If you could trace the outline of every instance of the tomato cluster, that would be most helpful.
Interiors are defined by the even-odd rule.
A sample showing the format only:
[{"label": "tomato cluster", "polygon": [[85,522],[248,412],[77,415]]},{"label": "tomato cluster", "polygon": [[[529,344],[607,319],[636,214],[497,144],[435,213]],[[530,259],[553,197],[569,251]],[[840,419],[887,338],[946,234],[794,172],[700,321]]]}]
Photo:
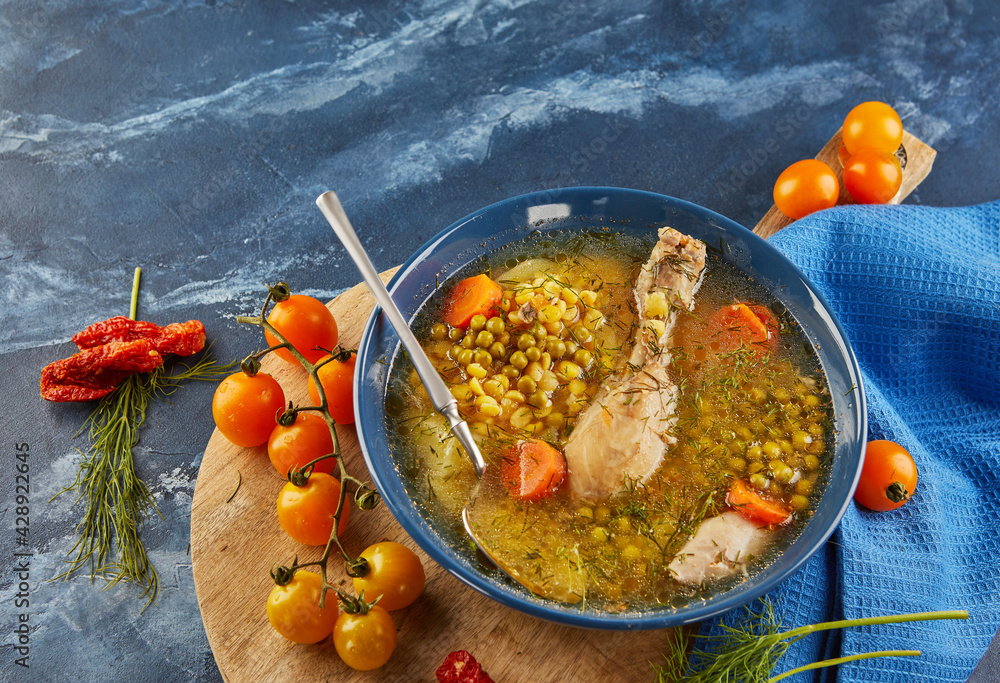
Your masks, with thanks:
[{"label": "tomato cluster", "polygon": [[[423,566],[418,556],[404,545],[387,541],[370,546],[360,555],[368,562],[365,576],[354,578],[354,587],[358,594],[356,598],[336,591],[345,608],[339,612],[336,601],[326,602],[321,608],[322,579],[318,574],[300,569],[288,576],[275,575],[276,584],[267,600],[267,614],[272,627],[284,637],[298,643],[317,643],[332,635],[333,645],[343,661],[352,668],[363,671],[379,668],[387,662],[396,647],[396,628],[389,611],[401,609],[413,603],[422,592],[425,580]],[[370,603],[366,596],[375,598]]]},{"label": "tomato cluster", "polygon": [[[901,148],[903,129],[900,118],[893,108],[885,103],[872,101],[860,104],[852,109],[846,118],[842,130],[839,158],[843,167],[843,185],[855,202],[864,204],[887,203],[895,197],[902,184],[903,170],[897,151]],[[773,194],[775,204],[782,213],[796,220],[815,211],[836,206],[840,192],[840,183],[837,175],[829,165],[819,160],[811,159],[794,163],[783,171],[775,183]]]},{"label": "tomato cluster", "polygon": [[213,417],[222,435],[240,447],[259,447],[266,443],[268,456],[275,470],[288,480],[277,496],[276,508],[279,525],[295,540],[307,545],[326,547],[321,561],[305,563],[324,567],[323,575],[301,569],[297,558],[291,567],[280,567],[272,573],[276,583],[267,600],[267,618],[278,633],[296,643],[317,643],[332,635],[335,647],[345,663],[358,670],[369,670],[385,665],[396,645],[396,628],[387,610],[401,609],[413,603],[423,590],[425,577],[420,558],[400,543],[384,542],[370,546],[356,559],[349,559],[357,598],[339,592],[328,594],[332,586],[324,583],[326,559],[334,542],[348,558],[339,541],[349,525],[350,500],[342,497],[342,483],[333,475],[338,458],[332,425],[354,423],[353,380],[357,354],[335,349],[339,334],[335,318],[323,303],[309,296],[290,294],[283,282],[270,288],[268,303],[275,302],[264,326],[264,316],[250,321],[263,326],[269,349],[287,362],[301,364],[309,373],[308,391],[315,405],[305,408],[286,407],[283,389],[273,377],[260,371],[259,353],[245,360],[241,370],[220,383],[213,400]]}]

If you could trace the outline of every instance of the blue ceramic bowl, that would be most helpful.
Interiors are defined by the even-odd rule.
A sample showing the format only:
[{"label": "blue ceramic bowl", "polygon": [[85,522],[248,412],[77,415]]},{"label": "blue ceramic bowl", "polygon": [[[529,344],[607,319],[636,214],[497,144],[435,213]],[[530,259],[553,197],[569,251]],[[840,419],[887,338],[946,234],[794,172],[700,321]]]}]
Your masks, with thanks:
[{"label": "blue ceramic bowl", "polygon": [[359,349],[355,389],[356,424],[363,453],[375,484],[399,523],[430,557],[471,587],[507,606],[544,619],[568,625],[604,629],[658,629],[698,621],[744,604],[768,592],[802,565],[831,535],[851,500],[860,472],[866,437],[866,412],[860,372],[848,340],[822,295],[788,259],[755,234],[721,215],[685,201],[642,191],[611,188],[573,188],[539,192],[502,201],[470,214],[435,236],[404,264],[389,284],[390,293],[409,321],[436,291],[473,262],[484,263],[485,254],[537,231],[576,230],[598,226],[645,237],[652,245],[657,227],[667,225],[722,249],[724,259],[751,275],[785,305],[814,344],[829,382],[835,413],[836,442],[832,470],[819,506],[798,537],[769,565],[731,589],[675,607],[605,613],[540,599],[495,571],[485,570],[473,553],[449,532],[437,530],[410,496],[392,453],[384,409],[388,373],[399,347],[398,339],[378,307],[367,323]]}]

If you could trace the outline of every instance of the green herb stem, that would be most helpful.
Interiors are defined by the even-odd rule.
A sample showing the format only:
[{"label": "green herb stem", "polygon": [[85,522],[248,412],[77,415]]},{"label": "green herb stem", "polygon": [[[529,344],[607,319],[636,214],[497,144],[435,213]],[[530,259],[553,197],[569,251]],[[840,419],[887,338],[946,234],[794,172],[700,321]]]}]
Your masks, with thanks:
[{"label": "green herb stem", "polygon": [[[964,610],[937,611],[870,617],[826,622],[780,631],[780,623],[769,600],[762,600],[760,612],[748,608],[747,617],[735,626],[722,625],[722,635],[704,637],[693,635],[682,629],[669,642],[665,665],[655,667],[660,683],[683,681],[691,683],[771,683],[798,672],[856,660],[900,654],[894,651],[886,653],[865,653],[808,665],[772,678],[770,674],[792,644],[813,633],[843,628],[948,619],[968,619],[968,612]],[[690,647],[694,638],[708,642],[712,646],[708,650]],[[915,656],[920,653],[910,651],[900,651],[907,656]]]},{"label": "green herb stem", "polygon": [[830,630],[859,626],[878,625],[922,621],[952,619],[968,619],[968,612],[964,610],[951,610],[914,613],[833,621],[809,625],[792,629],[781,634],[782,639],[790,639],[794,642],[812,633]]},{"label": "green herb stem", "polygon": [[767,683],[773,683],[801,672],[818,669],[850,662],[874,658],[898,656],[920,656],[922,653],[918,650],[885,650],[887,651],[870,652],[836,658],[813,663],[792,669],[769,679]]},{"label": "green herb stem", "polygon": [[132,294],[131,292],[130,310],[129,317],[133,320],[135,320],[137,315],[137,310],[138,296],[141,273],[141,267],[137,266],[134,272]]}]

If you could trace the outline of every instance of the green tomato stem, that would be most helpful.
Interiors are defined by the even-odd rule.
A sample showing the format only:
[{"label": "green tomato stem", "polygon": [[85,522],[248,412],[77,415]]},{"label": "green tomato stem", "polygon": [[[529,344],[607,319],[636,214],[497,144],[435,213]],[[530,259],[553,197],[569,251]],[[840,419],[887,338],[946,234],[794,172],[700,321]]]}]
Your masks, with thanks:
[{"label": "green tomato stem", "polygon": [[789,670],[777,676],[768,679],[767,683],[774,683],[795,674],[807,671],[841,664],[849,662],[881,657],[900,656],[920,656],[922,651],[916,650],[889,650],[885,651],[881,651],[858,654],[820,661]]},{"label": "green tomato stem", "polygon": [[332,358],[322,360],[315,364],[308,361],[267,319],[268,308],[273,301],[280,301],[287,297],[287,283],[278,283],[273,287],[268,287],[269,292],[261,308],[259,316],[237,316],[237,322],[261,327],[280,342],[254,355],[258,360],[268,353],[280,348],[286,348],[307,372],[317,390],[320,400],[318,405],[298,408],[290,407],[292,411],[309,410],[318,411],[326,423],[333,441],[333,453],[319,458],[306,466],[305,479],[310,475],[315,462],[332,456],[338,464],[341,486],[336,508],[333,517],[334,521],[330,536],[320,558],[314,563],[320,567],[323,578],[321,594],[321,605],[325,603],[326,593],[329,588],[326,578],[327,561],[334,546],[338,549],[347,564],[357,563],[358,559],[349,554],[344,547],[339,536],[339,524],[346,505],[347,482],[357,480],[349,476],[342,457],[341,448],[335,422],[329,413],[329,404],[325,390],[319,378],[318,371],[325,363],[330,362]]}]

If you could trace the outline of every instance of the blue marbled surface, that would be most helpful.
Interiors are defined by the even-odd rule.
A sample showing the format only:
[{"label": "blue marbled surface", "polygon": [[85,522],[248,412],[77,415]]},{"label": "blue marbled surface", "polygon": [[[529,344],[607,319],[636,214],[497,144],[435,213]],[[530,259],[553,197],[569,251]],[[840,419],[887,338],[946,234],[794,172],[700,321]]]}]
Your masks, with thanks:
[{"label": "blue marbled surface", "polygon": [[612,185],[651,190],[694,201],[752,227],[770,206],[772,181],[789,162],[816,154],[855,103],[876,98],[895,105],[908,129],[940,151],[933,172],[907,202],[939,206],[979,203],[1000,195],[1000,130],[1000,7],[992,0],[801,3],[744,0],[692,3],[440,0],[408,3],[226,2],[126,0],[97,3],[4,1],[0,5],[0,338],[4,474],[0,476],[1,558],[11,558],[14,546],[14,447],[27,442],[31,450],[30,671],[16,667],[12,639],[18,581],[0,564],[0,680],[218,681],[200,617],[187,553],[191,496],[201,455],[212,429],[209,386],[187,386],[172,404],[155,405],[138,451],[143,472],[164,516],[145,535],[164,585],[158,605],[140,615],[141,600],[131,586],[102,591],[82,576],[54,584],[80,512],[69,497],[46,502],[74,477],[79,442],[71,438],[90,408],[43,404],[36,391],[40,367],[69,352],[69,336],[93,321],[126,311],[134,266],[145,270],[139,315],[154,322],[203,319],[221,357],[238,357],[257,344],[255,334],[236,325],[233,315],[256,309],[262,282],[284,277],[298,290],[327,300],[359,280],[312,202],[321,191],[337,189],[378,269],[395,266],[434,233],[475,209],[508,196],[557,186]]}]

